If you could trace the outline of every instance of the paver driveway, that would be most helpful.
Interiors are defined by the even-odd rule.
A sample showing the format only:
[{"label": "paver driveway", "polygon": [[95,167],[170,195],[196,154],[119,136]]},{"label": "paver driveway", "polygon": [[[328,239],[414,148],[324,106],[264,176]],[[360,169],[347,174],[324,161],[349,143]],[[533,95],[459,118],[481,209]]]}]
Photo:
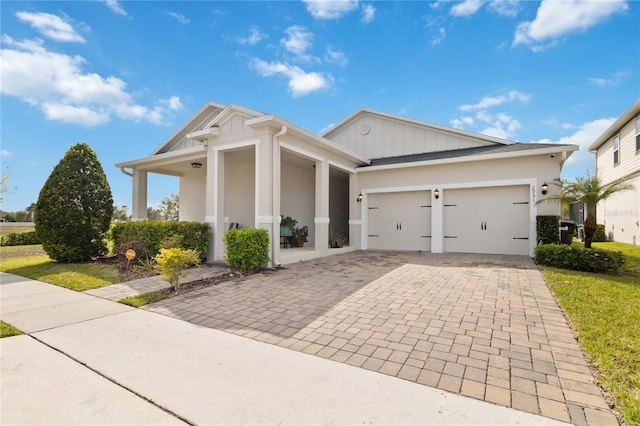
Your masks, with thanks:
[{"label": "paver driveway", "polygon": [[457,393],[576,424],[618,424],[598,387],[565,318],[531,258],[520,256],[381,252],[360,251],[308,261],[275,271],[189,293],[150,305],[146,309],[198,324]]}]

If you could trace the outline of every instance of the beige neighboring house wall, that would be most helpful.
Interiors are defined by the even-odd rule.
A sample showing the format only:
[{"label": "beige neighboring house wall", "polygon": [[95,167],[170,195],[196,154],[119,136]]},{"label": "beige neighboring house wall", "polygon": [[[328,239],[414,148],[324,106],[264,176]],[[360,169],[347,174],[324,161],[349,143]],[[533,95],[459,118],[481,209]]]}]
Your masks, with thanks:
[{"label": "beige neighboring house wall", "polygon": [[518,143],[366,109],[358,110],[320,137],[279,117],[232,104],[227,106],[209,102],[147,157],[116,164],[122,171],[132,177],[133,218],[137,220],[145,219],[147,208],[147,175],[153,173],[175,176],[180,180],[180,220],[208,222],[214,230],[207,261],[224,260],[223,234],[233,222],[243,227],[262,228],[270,233],[270,257],[275,265],[280,263],[280,220],[284,215],[298,219],[298,226],[309,226],[308,248],[317,256],[329,255],[328,240],[331,233],[343,232],[351,249],[378,249],[471,252],[532,255],[535,244],[535,217],[539,214],[559,214],[559,205],[536,204],[542,184],[559,177],[562,165],[578,146],[572,145]]},{"label": "beige neighboring house wall", "polygon": [[[599,203],[596,214],[598,223],[604,224],[606,233],[610,240],[635,245],[640,245],[640,98],[616,120],[588,149],[596,154],[596,172],[603,185],[611,184],[624,178],[630,178],[635,187],[634,191],[627,191],[616,194],[609,199]],[[619,142],[618,147],[617,162],[614,161],[614,141],[617,137]]]}]

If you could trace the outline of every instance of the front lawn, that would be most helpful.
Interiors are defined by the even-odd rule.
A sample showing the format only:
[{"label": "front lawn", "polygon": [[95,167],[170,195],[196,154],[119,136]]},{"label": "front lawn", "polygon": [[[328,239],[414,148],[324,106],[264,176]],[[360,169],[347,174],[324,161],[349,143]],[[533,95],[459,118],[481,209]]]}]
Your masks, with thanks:
[{"label": "front lawn", "polygon": [[56,285],[78,291],[83,291],[108,285],[119,282],[119,273],[116,265],[93,262],[70,264],[56,263],[50,260],[46,254],[41,254],[37,246],[12,246],[0,248],[0,255],[2,259],[0,263],[0,271],[10,273]]},{"label": "front lawn", "polygon": [[626,255],[626,262],[620,275],[611,275],[579,272],[546,267],[541,267],[545,279],[571,322],[589,361],[598,372],[598,381],[615,399],[617,408],[624,422],[629,425],[640,425],[640,248],[619,243],[594,243],[593,248],[621,251]]},{"label": "front lawn", "polygon": [[0,338],[8,337],[23,334],[21,331],[14,327],[9,324],[5,323],[4,321],[0,321]]}]

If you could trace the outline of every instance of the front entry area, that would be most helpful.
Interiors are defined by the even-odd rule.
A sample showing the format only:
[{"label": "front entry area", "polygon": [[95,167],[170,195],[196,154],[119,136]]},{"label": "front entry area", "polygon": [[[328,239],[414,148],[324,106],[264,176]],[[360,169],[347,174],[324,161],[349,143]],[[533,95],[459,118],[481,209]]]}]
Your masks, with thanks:
[{"label": "front entry area", "polygon": [[368,249],[419,251],[431,251],[431,191],[407,191],[407,192],[373,193],[369,195],[368,216]]},{"label": "front entry area", "polygon": [[528,185],[455,189],[444,190],[444,252],[500,254],[529,255],[529,221],[530,214],[529,189]]}]

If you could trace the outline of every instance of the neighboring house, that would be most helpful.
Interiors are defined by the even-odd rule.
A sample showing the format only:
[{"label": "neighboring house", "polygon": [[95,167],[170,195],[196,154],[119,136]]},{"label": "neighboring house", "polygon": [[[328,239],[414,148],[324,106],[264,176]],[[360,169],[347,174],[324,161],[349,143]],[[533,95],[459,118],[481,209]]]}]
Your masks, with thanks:
[{"label": "neighboring house", "polygon": [[640,244],[640,98],[626,111],[588,148],[596,154],[596,173],[604,186],[630,176],[635,187],[634,191],[625,191],[615,194],[610,198],[599,203],[597,207],[597,217],[598,223],[604,223],[607,235],[610,240],[636,245]]},{"label": "neighboring house", "polygon": [[133,219],[145,219],[147,211],[147,174],[156,173],[180,177],[180,220],[205,221],[211,224],[214,233],[208,255],[208,261],[222,260],[225,250],[222,238],[230,223],[267,229],[271,237],[270,257],[275,265],[281,263],[279,223],[282,216],[291,216],[310,228],[308,247],[313,248],[315,257],[329,254],[328,239],[332,231],[345,233],[350,249],[375,249],[532,255],[535,244],[535,224],[537,214],[558,214],[560,206],[549,203],[537,204],[543,184],[559,177],[562,165],[578,145],[518,143],[366,109],[359,110],[320,136],[276,116],[234,105],[225,105],[209,102],[148,157],[116,164],[133,179]]}]

